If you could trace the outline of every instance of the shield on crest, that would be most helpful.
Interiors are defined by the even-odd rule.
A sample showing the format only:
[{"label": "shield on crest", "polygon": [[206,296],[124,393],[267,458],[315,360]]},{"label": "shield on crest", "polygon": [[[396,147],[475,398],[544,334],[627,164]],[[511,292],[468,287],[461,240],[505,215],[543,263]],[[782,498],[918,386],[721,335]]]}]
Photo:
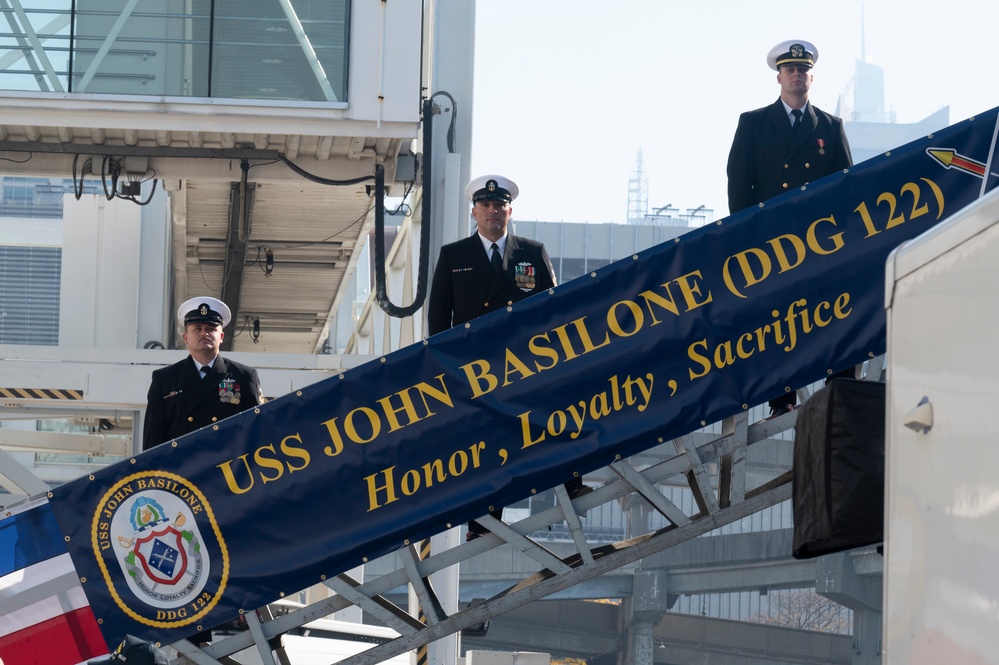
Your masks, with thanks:
[{"label": "shield on crest", "polygon": [[184,546],[182,533],[172,526],[167,526],[136,540],[134,545],[133,550],[145,573],[153,582],[164,584],[177,584],[186,571],[188,564],[187,552]]}]

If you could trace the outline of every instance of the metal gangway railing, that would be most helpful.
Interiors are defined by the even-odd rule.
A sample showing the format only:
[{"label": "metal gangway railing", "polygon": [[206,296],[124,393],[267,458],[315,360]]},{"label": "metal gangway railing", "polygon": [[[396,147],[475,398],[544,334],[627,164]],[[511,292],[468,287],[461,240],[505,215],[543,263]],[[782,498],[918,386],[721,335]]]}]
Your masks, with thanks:
[{"label": "metal gangway railing", "polygon": [[[296,665],[280,645],[280,635],[300,629],[306,624],[354,606],[397,632],[400,636],[339,661],[337,665],[371,665],[487,622],[497,616],[631,564],[791,499],[792,469],[774,468],[763,481],[751,486],[747,478],[754,445],[792,434],[800,409],[756,422],[750,422],[751,409],[722,420],[717,436],[687,434],[671,441],[656,440],[649,448],[676,451],[651,464],[647,455],[615,460],[606,470],[613,480],[572,500],[563,485],[553,487],[557,505],[514,522],[505,522],[488,514],[476,519],[490,533],[421,558],[420,542],[408,542],[395,553],[400,563],[389,572],[369,580],[356,580],[347,572],[322,581],[334,595],[276,616],[267,608],[244,614],[248,628],[200,648],[185,638],[171,645],[179,652],[174,665],[191,662],[201,665],[232,662],[230,655],[254,647],[264,665]],[[449,613],[429,580],[434,574],[506,546],[537,563],[534,571],[499,593]],[[602,504],[642,499],[665,521],[666,526],[629,536],[617,542],[588,543],[581,518]],[[557,555],[534,535],[563,522],[573,541],[570,553]],[[386,597],[389,593],[408,584],[420,602],[419,619]],[[664,491],[680,483],[690,487],[695,511],[683,511]],[[883,355],[857,367],[858,377],[868,380],[884,380],[885,364]],[[799,404],[807,400],[821,382],[798,390]],[[759,467],[753,477],[760,479]]]},{"label": "metal gangway railing", "polygon": [[[228,656],[255,646],[264,665],[293,664],[274,638],[354,605],[398,633],[399,637],[338,662],[342,665],[366,665],[379,662],[488,621],[498,615],[552,595],[790,499],[791,471],[787,468],[757,486],[747,486],[747,468],[752,446],[793,428],[797,412],[750,424],[747,411],[722,421],[720,435],[699,443],[692,434],[670,441],[655,441],[652,445],[671,444],[676,453],[644,468],[630,459],[617,459],[607,469],[615,479],[573,500],[561,484],[553,488],[557,505],[510,524],[486,514],[476,520],[490,531],[484,536],[420,559],[418,542],[408,542],[396,553],[401,564],[377,578],[363,581],[344,573],[322,581],[335,595],[278,616],[265,609],[244,614],[248,629],[199,648],[186,638],[171,645],[180,653],[174,663],[192,662],[202,665],[230,662]],[[536,570],[495,596],[449,613],[429,580],[433,574],[507,546],[536,562]],[[581,519],[590,510],[628,497],[642,499],[665,519],[667,526],[611,543],[588,544]],[[559,556],[530,535],[564,521],[573,542],[571,554]],[[421,621],[385,596],[403,585],[412,585],[426,620]],[[684,482],[693,494],[696,513],[687,514],[662,491],[662,486]],[[807,388],[798,393],[807,398]]]}]

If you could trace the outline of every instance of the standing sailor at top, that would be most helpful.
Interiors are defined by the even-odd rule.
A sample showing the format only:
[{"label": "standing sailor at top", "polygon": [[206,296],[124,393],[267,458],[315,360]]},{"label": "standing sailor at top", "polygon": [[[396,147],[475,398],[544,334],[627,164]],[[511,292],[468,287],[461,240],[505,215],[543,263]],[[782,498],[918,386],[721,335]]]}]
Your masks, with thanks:
[{"label": "standing sailor at top", "polygon": [[780,87],[780,97],[771,105],[741,114],[727,163],[729,212],[734,213],[853,165],[843,120],[815,107],[809,100],[809,93],[813,80],[812,68],[819,57],[815,46],[804,40],[792,40],[776,45],[767,56],[768,65],[778,73],[776,79]]},{"label": "standing sailor at top", "polygon": [[[819,57],[815,45],[803,40],[789,40],[773,47],[767,57],[767,64],[776,71],[780,97],[771,105],[741,114],[731,148],[727,166],[729,212],[734,213],[851,166],[852,160],[842,120],[815,107],[809,100],[809,92],[813,79],[812,69]],[[772,416],[794,409],[797,400],[795,390],[769,400]]]}]

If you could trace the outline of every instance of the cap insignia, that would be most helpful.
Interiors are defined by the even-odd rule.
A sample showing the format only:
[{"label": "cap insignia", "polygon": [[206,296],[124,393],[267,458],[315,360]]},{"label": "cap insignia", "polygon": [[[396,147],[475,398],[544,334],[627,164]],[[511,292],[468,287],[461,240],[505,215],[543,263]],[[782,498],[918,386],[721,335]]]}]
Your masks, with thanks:
[{"label": "cap insignia", "polygon": [[198,311],[201,316],[204,316],[208,314],[210,310],[208,304],[203,303],[199,306]]},{"label": "cap insignia", "polygon": [[803,45],[799,44],[793,44],[790,48],[790,54],[795,58],[801,58],[804,54],[804,49]]},{"label": "cap insignia", "polygon": [[498,186],[496,181],[494,180],[489,180],[486,184],[486,189],[491,192],[494,192],[497,188]]}]

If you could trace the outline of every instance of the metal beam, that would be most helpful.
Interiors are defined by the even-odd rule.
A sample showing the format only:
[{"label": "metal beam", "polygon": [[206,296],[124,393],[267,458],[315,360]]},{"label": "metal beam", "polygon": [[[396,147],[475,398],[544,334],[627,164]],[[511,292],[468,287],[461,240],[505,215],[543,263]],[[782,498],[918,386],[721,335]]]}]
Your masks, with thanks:
[{"label": "metal beam", "polygon": [[22,466],[6,452],[0,449],[0,485],[14,496],[25,497],[40,494],[49,491],[49,486],[39,479]]},{"label": "metal beam", "polygon": [[[845,665],[849,663],[851,636],[800,630],[784,627],[675,613],[670,612],[654,628],[654,663],[709,663],[719,665]],[[463,648],[500,651],[522,650],[540,652],[550,651],[562,658],[578,658],[593,662],[608,662],[607,656],[623,654],[625,646],[620,643],[618,626],[622,623],[620,606],[568,601],[547,601],[543,604],[519,608],[493,620],[485,636],[462,636]]]},{"label": "metal beam", "polygon": [[264,150],[238,147],[228,148],[192,148],[157,146],[132,146],[128,145],[56,143],[6,140],[0,142],[0,151],[62,154],[71,155],[97,155],[174,158],[202,158],[227,160],[237,159],[265,160],[270,161],[280,159],[280,152],[276,150]]},{"label": "metal beam", "polygon": [[697,570],[668,570],[668,590],[670,594],[698,594],[754,591],[763,588],[769,589],[790,588],[808,588],[814,585],[816,580],[816,560],[799,561],[786,559],[776,562],[764,562],[731,566],[719,566]]},{"label": "metal beam", "polygon": [[240,300],[247,249],[249,241],[253,200],[256,184],[247,182],[248,164],[244,159],[241,163],[242,169],[241,182],[232,184],[231,189],[227,242],[220,299],[230,306],[232,319],[225,329],[225,336],[221,347],[221,351],[231,351],[235,340],[234,331],[240,328]]},{"label": "metal beam", "polygon": [[[561,501],[551,508],[511,524],[484,515],[480,520],[492,533],[416,562],[411,553],[401,552],[401,564],[393,570],[363,584],[341,577],[326,582],[337,594],[260,626],[267,639],[354,604],[378,614],[402,635],[397,639],[341,661],[340,665],[370,665],[483,622],[504,613],[621,568],[791,498],[791,475],[789,471],[743,493],[734,492],[724,508],[714,500],[708,468],[735,450],[740,440],[750,445],[765,439],[757,438],[744,419],[735,420],[735,430],[697,447],[692,439],[674,441],[678,454],[641,470],[620,464],[624,476],[571,502]],[[712,496],[701,498],[697,514],[680,516],[670,509],[680,526],[672,524],[662,529],[610,545],[577,547],[567,555],[557,556],[529,536],[567,518],[566,510],[577,516],[602,504],[624,500],[629,495],[650,496],[659,484],[679,476],[693,480],[694,487]],[[439,613],[423,624],[400,614],[400,610],[383,596],[411,582],[496,549],[509,546],[536,560],[539,567],[489,599],[445,616]],[[211,645],[216,657],[233,654],[254,642],[252,636],[240,634]],[[719,576],[719,582],[740,586],[737,570],[730,576]],[[730,474],[745,475],[746,464],[732,464]],[[676,581],[681,586],[692,580],[679,576]],[[733,485],[744,483],[744,478],[732,478]],[[755,428],[756,434],[772,429]]]},{"label": "metal beam", "polygon": [[[60,14],[41,27],[38,32],[45,35],[55,35],[69,25],[70,21],[70,14]],[[9,69],[21,59],[28,59],[22,50],[14,49],[10,49],[6,54],[0,57],[0,71],[4,71]],[[26,46],[23,38],[19,37],[18,40],[19,45]],[[48,38],[40,40],[45,42]],[[33,66],[29,60],[29,66]]]},{"label": "metal beam", "polygon": [[[0,447],[7,450],[37,452],[75,454],[128,456],[131,451],[130,444],[127,438],[117,437],[108,437],[102,433],[84,434],[74,434],[58,432],[30,431],[2,428],[0,432]],[[44,418],[45,414],[36,413],[35,418]]]}]

